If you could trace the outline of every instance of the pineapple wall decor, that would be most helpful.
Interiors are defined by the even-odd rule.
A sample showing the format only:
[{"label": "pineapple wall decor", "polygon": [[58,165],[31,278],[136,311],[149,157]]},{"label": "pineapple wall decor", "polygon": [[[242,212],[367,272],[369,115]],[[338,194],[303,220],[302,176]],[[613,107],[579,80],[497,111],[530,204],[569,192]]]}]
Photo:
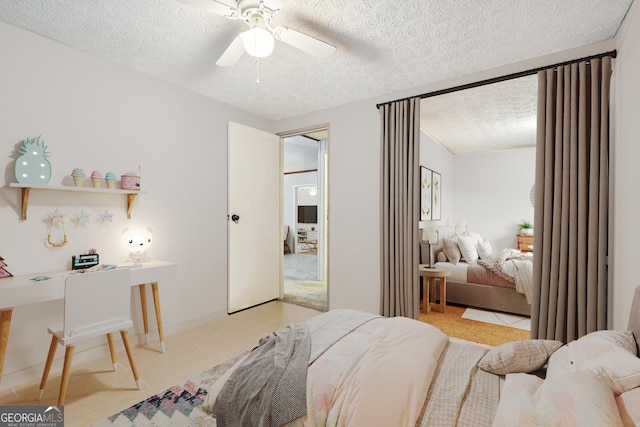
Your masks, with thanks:
[{"label": "pineapple wall decor", "polygon": [[15,166],[15,175],[17,182],[22,184],[43,185],[47,185],[51,177],[51,164],[47,158],[49,154],[43,140],[40,135],[32,139],[26,138],[22,146],[19,151],[20,155],[16,161]]}]

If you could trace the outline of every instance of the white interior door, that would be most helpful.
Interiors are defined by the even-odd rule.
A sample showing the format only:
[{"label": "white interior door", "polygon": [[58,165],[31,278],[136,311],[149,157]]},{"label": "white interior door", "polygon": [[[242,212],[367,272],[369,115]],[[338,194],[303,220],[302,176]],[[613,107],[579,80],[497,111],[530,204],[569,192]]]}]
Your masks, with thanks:
[{"label": "white interior door", "polygon": [[280,214],[281,197],[280,192],[281,169],[280,164],[280,137],[236,123],[230,122],[228,129],[228,298],[228,312],[231,313],[278,298],[280,292],[281,270],[280,266],[283,244]]}]

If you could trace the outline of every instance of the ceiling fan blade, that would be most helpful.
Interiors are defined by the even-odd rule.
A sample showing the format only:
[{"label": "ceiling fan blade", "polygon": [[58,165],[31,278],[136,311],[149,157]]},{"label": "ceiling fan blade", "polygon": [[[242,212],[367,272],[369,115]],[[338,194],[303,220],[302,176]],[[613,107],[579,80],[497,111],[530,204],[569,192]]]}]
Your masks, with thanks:
[{"label": "ceiling fan blade", "polygon": [[215,64],[221,67],[229,67],[235,65],[242,56],[245,50],[242,39],[242,34],[239,34],[232,42],[224,52],[219,58]]},{"label": "ceiling fan blade", "polygon": [[240,19],[240,13],[236,9],[214,0],[176,0],[182,3],[196,7],[201,9],[210,11],[219,15],[232,19]]},{"label": "ceiling fan blade", "polygon": [[336,47],[332,45],[315,38],[291,29],[284,27],[276,27],[273,32],[274,37],[279,40],[319,58],[326,59],[330,57],[336,50]]},{"label": "ceiling fan blade", "polygon": [[275,11],[279,11],[286,4],[287,0],[262,0],[262,3],[269,9]]}]

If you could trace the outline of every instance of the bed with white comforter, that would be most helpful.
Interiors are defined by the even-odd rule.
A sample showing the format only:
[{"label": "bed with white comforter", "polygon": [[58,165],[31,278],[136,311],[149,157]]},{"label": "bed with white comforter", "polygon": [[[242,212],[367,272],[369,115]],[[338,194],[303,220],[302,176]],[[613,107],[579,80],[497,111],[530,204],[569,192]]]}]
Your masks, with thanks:
[{"label": "bed with white comforter", "polygon": [[[339,309],[322,314],[306,322],[310,333],[309,364],[306,374],[306,415],[286,421],[288,426],[354,426],[457,425],[489,425],[494,416],[499,396],[499,377],[477,369],[477,363],[488,350],[485,346],[465,344],[451,341],[442,332],[428,324],[401,317],[387,318],[353,310]],[[250,385],[233,383],[237,393],[230,394],[226,403],[216,405],[216,399],[224,394],[223,385],[233,380],[234,370],[243,362],[239,363],[214,385],[208,397],[209,405],[220,426],[229,425],[259,425],[246,408],[261,399],[250,398],[248,402],[241,401],[243,397],[256,395]],[[276,425],[271,420],[272,416],[265,414],[262,425]],[[244,372],[243,376],[256,378],[260,373]],[[243,414],[220,413],[220,408]],[[296,396],[283,398],[293,400]]]},{"label": "bed with white comforter", "polygon": [[633,303],[628,331],[597,331],[568,344],[550,340],[525,340],[492,347],[452,340],[430,325],[403,317],[387,318],[353,310],[334,310],[320,315],[302,324],[292,325],[263,339],[259,345],[212,386],[205,407],[216,419],[218,426],[442,426],[475,426],[573,425],[640,426],[640,361],[636,339],[640,334],[640,286]]}]

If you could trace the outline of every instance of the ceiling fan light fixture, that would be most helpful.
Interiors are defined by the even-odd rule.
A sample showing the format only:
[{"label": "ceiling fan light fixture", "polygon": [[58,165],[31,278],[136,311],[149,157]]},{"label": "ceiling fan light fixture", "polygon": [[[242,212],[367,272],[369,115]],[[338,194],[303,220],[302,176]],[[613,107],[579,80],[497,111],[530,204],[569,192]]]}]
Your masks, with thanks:
[{"label": "ceiling fan light fixture", "polygon": [[257,58],[263,58],[269,56],[273,51],[275,42],[271,33],[262,27],[254,26],[243,34],[243,42],[246,52],[250,55]]}]

